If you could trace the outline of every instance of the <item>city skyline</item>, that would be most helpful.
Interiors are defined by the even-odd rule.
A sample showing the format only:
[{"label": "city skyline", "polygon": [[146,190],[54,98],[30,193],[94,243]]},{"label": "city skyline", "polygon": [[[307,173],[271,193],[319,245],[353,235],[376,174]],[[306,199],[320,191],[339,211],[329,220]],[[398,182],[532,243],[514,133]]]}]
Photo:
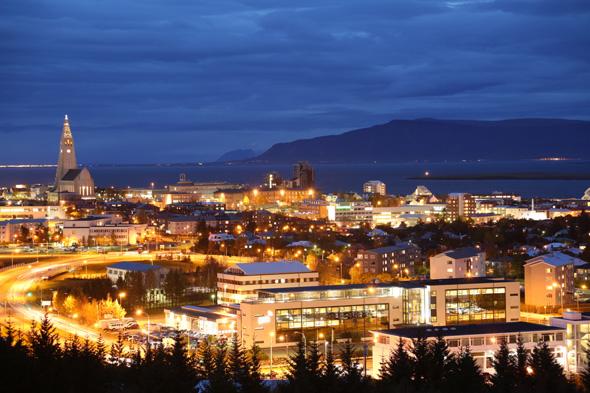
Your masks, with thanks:
[{"label": "city skyline", "polygon": [[585,35],[590,16],[590,7],[579,0],[564,5],[546,1],[395,2],[301,3],[297,8],[287,3],[214,2],[194,4],[185,2],[136,4],[102,3],[100,7],[64,1],[56,4],[25,5],[10,1],[3,4],[3,32],[0,88],[3,92],[0,131],[4,143],[12,148],[3,153],[5,163],[54,162],[54,149],[64,113],[69,114],[80,145],[82,162],[180,162],[209,161],[234,148],[251,148],[260,152],[274,143],[350,130],[401,118],[433,117],[438,118],[487,119],[538,117],[588,119],[588,83]]}]

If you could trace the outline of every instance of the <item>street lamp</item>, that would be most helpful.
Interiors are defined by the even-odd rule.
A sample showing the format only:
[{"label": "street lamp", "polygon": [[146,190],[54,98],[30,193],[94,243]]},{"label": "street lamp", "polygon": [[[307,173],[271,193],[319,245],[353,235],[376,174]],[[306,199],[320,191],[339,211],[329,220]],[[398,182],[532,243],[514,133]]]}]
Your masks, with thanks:
[{"label": "street lamp", "polygon": [[122,308],[123,306],[123,300],[126,296],[126,292],[119,292],[118,295],[119,300],[120,298],[120,304]]},{"label": "street lamp", "polygon": [[272,331],[269,333],[270,337],[270,361],[269,374],[271,379],[272,379],[272,375],[273,359],[273,340],[275,336],[275,332],[273,331]]},{"label": "street lamp", "polygon": [[137,309],[139,310],[136,310],[136,316],[140,316],[143,314],[145,314],[147,318],[147,341],[148,347],[150,344],[150,318],[149,314],[141,309]]}]

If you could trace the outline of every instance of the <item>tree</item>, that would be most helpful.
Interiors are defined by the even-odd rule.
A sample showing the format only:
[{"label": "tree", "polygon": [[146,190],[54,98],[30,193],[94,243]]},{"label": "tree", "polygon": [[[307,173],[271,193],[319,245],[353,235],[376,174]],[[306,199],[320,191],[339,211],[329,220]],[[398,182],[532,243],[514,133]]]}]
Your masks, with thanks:
[{"label": "tree", "polygon": [[263,385],[261,380],[260,363],[260,348],[254,343],[251,349],[250,348],[248,359],[247,357],[248,373],[248,377],[243,386],[242,387],[242,392],[247,393],[266,393],[267,389]]},{"label": "tree", "polygon": [[246,355],[238,339],[237,334],[234,334],[232,338],[231,343],[230,349],[228,355],[228,365],[229,375],[236,385],[241,386],[244,384],[249,377],[249,371],[247,366]]},{"label": "tree", "polygon": [[174,344],[167,354],[167,362],[169,366],[170,379],[167,388],[172,392],[194,392],[194,387],[197,381],[196,372],[193,359],[188,353],[186,346],[186,341],[183,337],[180,332],[176,331],[173,336]]},{"label": "tree", "polygon": [[417,391],[422,391],[427,383],[429,374],[429,348],[428,341],[424,337],[420,337],[413,340],[412,350],[411,352],[414,358],[414,367],[413,371],[414,377],[413,382],[414,386]]},{"label": "tree", "polygon": [[227,350],[225,344],[218,343],[214,360],[214,368],[208,380],[207,393],[233,393],[237,392],[236,387],[231,379],[227,369],[226,360]]},{"label": "tree", "polygon": [[214,356],[210,341],[206,338],[201,340],[197,349],[196,358],[197,358],[196,367],[199,378],[205,379],[209,379],[213,373],[215,368]]},{"label": "tree", "polygon": [[530,377],[532,390],[539,393],[548,393],[565,392],[568,388],[568,382],[563,373],[562,367],[557,362],[546,341],[541,341],[534,347],[530,360],[530,365],[532,372]]},{"label": "tree", "polygon": [[520,392],[524,392],[530,390],[529,381],[529,375],[528,371],[529,367],[529,354],[524,345],[524,341],[522,335],[519,334],[517,338],[517,344],[515,362],[515,376],[514,380],[515,386],[515,391]]},{"label": "tree", "polygon": [[349,342],[347,342],[342,349],[340,354],[342,371],[341,377],[343,382],[343,392],[357,392],[361,391],[365,384],[361,371],[360,366],[355,360],[356,352],[355,347]]},{"label": "tree", "polygon": [[506,340],[502,340],[499,348],[496,352],[492,363],[495,370],[495,373],[490,377],[491,387],[491,391],[494,393],[510,393],[514,392],[515,387],[516,365],[514,357],[510,353]]},{"label": "tree", "polygon": [[453,372],[451,374],[445,390],[449,392],[480,393],[484,392],[486,388],[485,380],[480,367],[476,362],[469,349],[470,348],[462,348],[461,352],[456,358]]},{"label": "tree", "polygon": [[453,356],[450,352],[447,344],[443,337],[439,335],[435,340],[431,342],[429,346],[428,365],[427,373],[428,377],[428,384],[436,390],[443,391],[448,383],[448,376],[452,374],[453,370],[454,362]]},{"label": "tree", "polygon": [[317,385],[314,385],[312,376],[310,374],[307,360],[305,344],[304,345],[303,336],[297,345],[296,352],[289,360],[287,374],[286,376],[289,383],[287,389],[288,392],[293,393],[311,393],[317,391]]},{"label": "tree", "polygon": [[400,338],[396,349],[392,352],[387,360],[381,365],[380,374],[380,384],[384,391],[409,392],[413,391],[412,380],[414,367],[414,363],[412,359],[405,348],[404,341]]}]

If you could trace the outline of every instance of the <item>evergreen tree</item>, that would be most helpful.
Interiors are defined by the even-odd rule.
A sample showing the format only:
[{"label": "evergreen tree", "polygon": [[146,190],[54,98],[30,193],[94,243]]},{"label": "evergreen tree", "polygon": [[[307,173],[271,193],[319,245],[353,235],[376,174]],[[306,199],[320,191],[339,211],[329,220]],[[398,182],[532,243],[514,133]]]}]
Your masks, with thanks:
[{"label": "evergreen tree", "polygon": [[118,337],[116,342],[111,345],[110,354],[110,359],[111,363],[115,366],[119,366],[124,364],[123,359],[125,356],[125,347],[123,339],[122,331],[119,331]]},{"label": "evergreen tree", "polygon": [[449,382],[446,387],[446,392],[480,393],[484,392],[486,388],[485,380],[480,367],[476,362],[468,348],[463,348],[460,353],[456,358],[453,372],[450,375]]},{"label": "evergreen tree", "polygon": [[209,379],[213,373],[215,368],[215,362],[214,355],[210,341],[205,337],[199,344],[197,349],[196,360],[196,366],[198,377],[202,379]]},{"label": "evergreen tree", "polygon": [[556,361],[551,350],[545,341],[540,341],[533,350],[530,360],[530,366],[532,370],[530,378],[532,390],[539,393],[550,393],[564,392],[569,389],[569,383],[564,375],[562,367]]},{"label": "evergreen tree", "polygon": [[498,350],[495,354],[493,361],[493,366],[496,372],[490,377],[491,387],[491,391],[494,393],[513,393],[515,388],[516,364],[515,359],[510,353],[506,340],[503,339]]},{"label": "evergreen tree", "polygon": [[530,389],[529,382],[530,382],[528,370],[529,366],[529,354],[524,345],[524,341],[522,335],[519,334],[517,338],[517,344],[515,362],[515,376],[514,380],[516,392],[526,392]]},{"label": "evergreen tree", "polygon": [[406,392],[411,392],[415,390],[412,381],[414,367],[414,363],[412,359],[405,348],[404,342],[401,337],[396,348],[390,355],[388,359],[381,365],[380,376],[380,382],[381,388],[385,391]]},{"label": "evergreen tree", "polygon": [[39,326],[33,321],[29,335],[29,340],[32,357],[41,364],[47,365],[58,359],[61,354],[58,335],[50,321],[47,314],[45,314]]},{"label": "evergreen tree", "polygon": [[413,383],[416,391],[424,391],[427,384],[429,373],[429,348],[428,341],[423,337],[421,337],[413,340],[412,350],[411,352],[414,358],[413,363],[413,377],[414,375]]},{"label": "evergreen tree", "polygon": [[321,385],[324,391],[329,392],[337,392],[339,385],[339,371],[335,363],[334,358],[332,344],[329,344],[327,352],[325,355],[323,367],[322,380]]},{"label": "evergreen tree", "polygon": [[255,343],[250,350],[247,358],[248,378],[244,382],[242,389],[242,393],[266,393],[267,389],[263,386],[262,381],[260,368],[260,349]]},{"label": "evergreen tree", "polygon": [[227,351],[225,344],[218,343],[214,359],[214,367],[213,371],[208,379],[209,383],[206,389],[207,393],[236,393],[237,391],[236,387],[231,379],[227,369],[226,359]]},{"label": "evergreen tree", "polygon": [[448,376],[451,375],[456,364],[446,342],[443,337],[439,335],[435,340],[431,341],[427,357],[428,361],[427,379],[428,385],[436,391],[445,391],[447,388]]},{"label": "evergreen tree", "polygon": [[170,379],[168,386],[169,390],[175,392],[193,392],[197,380],[196,375],[196,371],[192,357],[188,353],[186,345],[187,343],[178,331],[174,335],[174,343],[167,355],[167,362],[169,367]]},{"label": "evergreen tree", "polygon": [[347,342],[342,349],[340,354],[342,370],[341,376],[343,385],[343,392],[360,392],[366,385],[362,375],[360,367],[358,363],[355,359],[356,353],[355,347],[349,342]]},{"label": "evergreen tree", "polygon": [[297,343],[296,353],[289,359],[287,375],[288,385],[285,389],[290,393],[311,393],[317,391],[318,386],[313,384],[313,379],[309,372],[308,362],[307,361],[306,350],[303,338]]},{"label": "evergreen tree", "polygon": [[311,378],[313,384],[317,384],[321,376],[322,371],[321,368],[321,356],[319,350],[319,345],[316,340],[309,345],[309,349],[307,357],[307,364],[308,372]]},{"label": "evergreen tree", "polygon": [[246,382],[249,377],[249,372],[245,353],[238,339],[237,334],[234,334],[232,338],[231,343],[230,349],[228,355],[228,366],[229,374],[232,380],[237,386],[241,388]]}]

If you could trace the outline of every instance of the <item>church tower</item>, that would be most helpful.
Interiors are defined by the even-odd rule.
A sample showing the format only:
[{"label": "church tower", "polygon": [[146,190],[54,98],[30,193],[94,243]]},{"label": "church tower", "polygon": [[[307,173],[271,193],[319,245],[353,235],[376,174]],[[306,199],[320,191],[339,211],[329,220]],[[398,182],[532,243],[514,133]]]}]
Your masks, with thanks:
[{"label": "church tower", "polygon": [[78,169],[77,161],[75,151],[73,138],[69,124],[68,116],[65,115],[62,133],[60,143],[60,149],[58,159],[55,182],[55,186],[57,187],[64,176],[70,169]]}]

